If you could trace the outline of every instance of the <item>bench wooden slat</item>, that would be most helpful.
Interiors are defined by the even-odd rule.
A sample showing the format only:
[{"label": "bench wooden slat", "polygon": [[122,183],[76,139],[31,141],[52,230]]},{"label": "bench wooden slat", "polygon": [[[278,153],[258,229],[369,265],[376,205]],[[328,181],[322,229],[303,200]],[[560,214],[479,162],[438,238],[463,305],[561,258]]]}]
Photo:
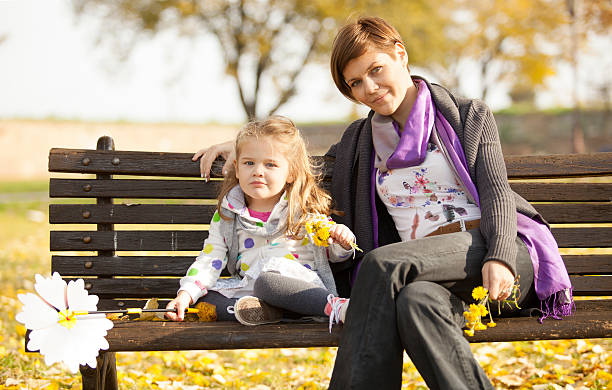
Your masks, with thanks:
[{"label": "bench wooden slat", "polygon": [[51,198],[94,198],[99,197],[122,198],[163,199],[215,199],[220,190],[221,181],[211,181],[207,183],[202,180],[153,180],[131,179],[104,180],[86,179],[51,179],[49,193]]},{"label": "bench wooden slat", "polygon": [[[159,176],[194,177],[200,177],[199,161],[191,161],[193,154],[187,153],[148,152],[134,151],[112,151],[77,149],[54,148],[50,150],[48,167],[49,172],[103,174],[124,175]],[[222,177],[221,173],[224,163],[224,159],[218,158],[213,164],[211,173],[213,177]],[[313,156],[316,165],[322,165],[325,159],[321,156]]]},{"label": "bench wooden slat", "polygon": [[570,278],[574,291],[574,295],[596,295],[605,296],[612,295],[612,275],[600,275],[602,276],[586,275],[580,276],[572,275]]},{"label": "bench wooden slat", "polygon": [[[216,205],[144,204],[124,204],[104,205],[82,204],[50,204],[49,209],[49,222],[53,224],[61,224],[65,223],[76,224],[82,223],[86,224],[97,223],[130,224],[208,224],[216,209]],[[598,204],[554,203],[556,204],[536,204],[535,207],[549,223],[588,223],[607,222],[612,214],[612,203]]]},{"label": "bench wooden slat", "polygon": [[109,232],[95,231],[50,231],[50,247],[52,251],[70,251],[74,250],[89,251],[107,250],[122,251],[200,251],[208,235],[208,231],[198,231],[179,230],[175,231],[113,231]]},{"label": "bench wooden slat", "polygon": [[[157,231],[129,231],[125,230],[108,232],[94,231],[50,231],[50,247],[52,251],[64,251],[81,250],[85,251],[104,250],[135,251],[144,251],[148,250],[157,251],[199,251],[203,247],[203,242],[208,235],[207,231],[178,230],[174,231],[161,230]],[[612,227],[573,227],[571,228],[553,228],[552,231],[560,247],[612,247]]]},{"label": "bench wooden slat", "polygon": [[550,223],[602,223],[609,222],[612,214],[612,203],[601,204],[558,203],[553,204],[535,204],[534,206],[543,217]]},{"label": "bench wooden slat", "polygon": [[[162,276],[183,277],[189,267],[194,261],[196,256],[60,256],[54,255],[51,259],[51,268],[52,272],[57,272],[64,276]],[[228,272],[224,269],[221,276],[229,276]]]},{"label": "bench wooden slat", "polygon": [[162,175],[188,177],[199,177],[199,163],[191,161],[191,155],[186,153],[139,152],[135,151],[111,151],[76,149],[52,148],[49,154],[49,172],[58,172],[91,173],[149,175],[158,176]]},{"label": "bench wooden slat", "polygon": [[552,183],[530,182],[511,182],[510,185],[512,189],[528,201],[541,202],[549,202],[553,201],[566,202],[595,202],[602,201],[607,202],[612,201],[612,183]]},{"label": "bench wooden slat", "polygon": [[[322,346],[337,346],[343,326],[334,326],[330,335],[327,323],[286,323],[263,325],[256,327],[247,327],[235,322],[211,322],[207,323],[193,322],[151,322],[115,321],[114,326],[108,333],[107,337],[112,351],[212,350],[217,349],[317,347]],[[497,326],[475,334],[467,339],[471,342],[509,341],[525,341],[547,339],[562,339],[612,337],[612,301],[587,301],[577,303],[577,313],[560,321],[549,319],[539,325],[537,317],[501,318],[496,319]]]},{"label": "bench wooden slat", "polygon": [[[206,183],[202,180],[153,180],[131,179],[104,180],[86,179],[63,179],[51,178],[50,183],[50,198],[90,198],[101,197],[155,199],[215,199],[220,189],[220,181],[214,181]],[[552,183],[514,182],[510,186],[528,201],[585,202],[612,201],[612,183]],[[329,187],[329,182],[323,182],[323,188]]]},{"label": "bench wooden slat", "polygon": [[608,247],[612,246],[612,227],[576,227],[574,228],[552,228],[551,230],[557,242],[559,247],[574,247],[579,248],[602,247]]},{"label": "bench wooden slat", "polygon": [[[92,287],[88,289],[89,293],[98,295],[101,298],[175,298],[179,285],[179,278],[163,278],[85,278],[86,287],[89,283]],[[575,295],[608,295],[612,294],[612,276],[606,275],[602,276],[570,276]],[[75,280],[75,278],[64,278],[67,280]]]},{"label": "bench wooden slat", "polygon": [[[52,272],[58,272],[64,276],[107,276],[111,275],[124,276],[167,276],[182,277],[194,260],[196,256],[64,256],[53,255],[51,261]],[[581,275],[586,274],[594,275],[609,274],[612,267],[612,255],[565,255],[563,258],[569,274]]]},{"label": "bench wooden slat", "polygon": [[96,223],[131,224],[208,224],[216,210],[216,206],[212,205],[140,204],[118,204],[101,206],[89,204],[50,204],[49,209],[49,222],[53,224],[72,223],[83,223],[87,224]]},{"label": "bench wooden slat", "polygon": [[506,156],[505,161],[509,177],[518,178],[541,178],[583,176],[593,176],[612,175],[612,152],[603,152],[605,153],[581,154],[565,154],[534,156]]},{"label": "bench wooden slat", "polygon": [[[49,172],[56,172],[127,174],[138,175],[200,177],[198,162],[191,161],[192,153],[174,153],[119,151],[104,151],[54,148],[50,150],[49,159]],[[524,178],[535,178],[612,175],[612,152],[589,154],[566,154],[539,156],[506,156],[505,161],[509,177]],[[213,170],[213,174],[218,174],[222,165],[219,158]],[[316,156],[317,161],[322,161],[321,156]]]},{"label": "bench wooden slat", "polygon": [[582,275],[587,274],[593,275],[604,274],[610,274],[612,267],[612,254],[606,254],[604,255],[566,255],[562,256],[567,269],[570,274]]}]

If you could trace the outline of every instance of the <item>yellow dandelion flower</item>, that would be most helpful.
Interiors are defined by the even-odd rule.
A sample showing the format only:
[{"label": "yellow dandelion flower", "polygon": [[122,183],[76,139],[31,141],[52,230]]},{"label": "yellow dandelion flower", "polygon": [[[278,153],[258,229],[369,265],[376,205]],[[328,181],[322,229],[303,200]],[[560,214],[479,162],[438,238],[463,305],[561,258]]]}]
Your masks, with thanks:
[{"label": "yellow dandelion flower", "polygon": [[[312,242],[317,246],[327,247],[329,245],[330,231],[332,227],[336,224],[330,217],[322,214],[310,214],[305,223],[305,229]],[[350,246],[358,251],[362,251],[353,241]]]},{"label": "yellow dandelion flower", "polygon": [[478,322],[477,324],[476,322],[474,329],[477,330],[486,330],[487,328],[488,327],[480,322]]},{"label": "yellow dandelion flower", "polygon": [[465,332],[465,334],[469,336],[474,336],[474,330],[472,329],[467,329],[463,331]]},{"label": "yellow dandelion flower", "polygon": [[479,313],[482,318],[488,314],[488,310],[487,310],[486,306],[482,305],[478,305]]},{"label": "yellow dandelion flower", "polygon": [[473,299],[479,301],[485,298],[488,294],[488,290],[481,286],[477,286],[479,287],[474,288],[472,294]]},{"label": "yellow dandelion flower", "polygon": [[492,328],[493,327],[497,326],[496,325],[496,323],[491,321],[492,322],[487,323],[487,326]]}]

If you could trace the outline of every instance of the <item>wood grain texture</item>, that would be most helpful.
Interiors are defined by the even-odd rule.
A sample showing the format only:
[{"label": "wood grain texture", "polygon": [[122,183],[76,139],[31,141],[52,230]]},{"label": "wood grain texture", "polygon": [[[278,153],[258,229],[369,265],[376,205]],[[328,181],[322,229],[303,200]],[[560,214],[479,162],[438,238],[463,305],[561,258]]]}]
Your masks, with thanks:
[{"label": "wood grain texture", "polygon": [[608,202],[612,201],[612,183],[563,183],[529,182],[511,182],[510,185],[512,189],[528,201],[547,202]]},{"label": "wood grain texture", "polygon": [[49,222],[53,224],[80,224],[103,223],[126,224],[209,224],[216,210],[216,205],[167,204],[116,204],[100,206],[88,204],[49,204]]},{"label": "wood grain texture", "polygon": [[[121,276],[161,276],[180,277],[184,276],[189,266],[193,263],[195,256],[66,256],[54,255],[51,259],[51,272],[57,272],[64,276],[108,276],[112,275]],[[612,255],[588,255],[566,255],[562,256],[569,274],[574,275],[588,274],[593,275],[612,274]]]},{"label": "wood grain texture", "polygon": [[612,152],[603,152],[605,153],[582,154],[566,154],[531,156],[505,156],[505,160],[508,176],[511,178],[536,178],[601,176],[612,175]]},{"label": "wood grain texture", "polygon": [[[90,294],[94,294],[106,299],[139,298],[174,298],[179,287],[179,278],[131,278],[127,277],[125,278],[84,278],[85,285]],[[600,296],[612,295],[612,276],[608,275],[592,276],[570,276],[575,295]],[[76,278],[65,278],[65,280],[73,280]]]},{"label": "wood grain texture", "polygon": [[[71,251],[75,250],[94,251],[100,250],[139,251],[199,251],[203,246],[203,242],[208,235],[207,231],[189,230],[179,230],[175,231],[161,230],[157,231],[149,230],[138,231],[132,230],[122,230],[109,232],[77,231],[50,231],[50,247],[52,251]],[[552,232],[558,243],[559,247],[612,247],[612,227],[573,227],[571,228],[553,228]]]},{"label": "wood grain texture", "polygon": [[207,183],[202,180],[156,180],[128,179],[106,180],[84,179],[50,179],[50,198],[94,198],[101,197],[124,198],[161,199],[215,199],[220,190],[221,181],[211,181]]},{"label": "wood grain texture", "polygon": [[[130,351],[197,350],[267,348],[316,347],[337,346],[343,326],[334,326],[330,335],[327,323],[282,323],[249,327],[233,322],[213,322],[209,323],[193,322],[149,322],[115,321],[114,326],[108,333],[107,339],[110,345],[109,351]],[[612,337],[612,301],[600,301],[593,304],[588,301],[579,301],[575,314],[560,321],[549,319],[540,324],[536,317],[500,318],[496,320],[497,326],[475,334],[467,339],[471,342],[510,341],[523,341],[547,339],[567,339],[591,337]]]},{"label": "wood grain texture", "polygon": [[[129,175],[155,176],[200,177],[199,161],[192,161],[192,153],[145,152],[137,151],[113,151],[78,149],[54,148],[50,150],[48,168],[49,172],[56,172]],[[221,158],[217,158],[212,167],[211,173],[212,177],[223,177],[221,173],[225,161]],[[314,165],[325,168],[323,164],[326,159],[320,156],[313,156]]]},{"label": "wood grain texture", "polygon": [[[209,223],[216,209],[216,205],[168,204],[116,204],[99,206],[88,204],[50,204],[49,209],[49,222],[53,224],[79,224],[102,223],[125,224],[205,224]],[[593,223],[608,222],[612,213],[612,203],[555,203],[553,204],[539,204],[533,205],[549,223]]]},{"label": "wood grain texture", "polygon": [[[144,306],[146,298],[160,298],[160,307],[176,295],[179,282],[195,256],[176,255],[152,256],[146,253],[129,256],[114,256],[115,251],[199,251],[207,235],[206,231],[194,226],[194,230],[130,230],[112,231],[115,224],[208,224],[214,212],[214,206],[198,204],[203,199],[215,199],[222,181],[184,180],[165,180],[160,178],[199,178],[199,163],[190,161],[192,154],[96,150],[51,149],[49,156],[49,171],[96,174],[97,179],[50,179],[50,196],[54,198],[95,198],[97,205],[55,204],[50,206],[50,222],[58,224],[95,224],[97,231],[52,231],[50,239],[51,251],[98,251],[98,256],[53,255],[52,270],[60,272],[68,281],[83,276],[89,292],[100,297],[99,310]],[[182,350],[336,346],[343,328],[336,325],[330,335],[327,323],[284,323],[248,328],[237,323],[157,322],[117,321],[107,336],[111,351]],[[612,223],[612,183],[546,183],[531,181],[510,183],[513,189],[531,202],[541,202],[535,206],[550,223]],[[467,339],[472,342],[612,337],[612,300],[577,301],[577,313],[561,321],[547,320],[539,324],[536,318],[506,318],[497,320],[498,325]],[[509,179],[520,179],[612,176],[612,152],[584,155],[510,156],[505,158]],[[612,295],[612,255],[564,256],[576,296]],[[560,247],[612,247],[612,226],[584,226],[567,228],[555,227],[552,231]],[[138,199],[196,199],[183,204],[114,204],[113,198]],[[323,187],[328,187],[334,161],[316,157],[326,177]],[[223,161],[219,158],[214,164],[212,177],[219,177]],[[111,175],[135,175],[141,178],[118,179]],[[106,149],[113,149],[106,139]]]}]

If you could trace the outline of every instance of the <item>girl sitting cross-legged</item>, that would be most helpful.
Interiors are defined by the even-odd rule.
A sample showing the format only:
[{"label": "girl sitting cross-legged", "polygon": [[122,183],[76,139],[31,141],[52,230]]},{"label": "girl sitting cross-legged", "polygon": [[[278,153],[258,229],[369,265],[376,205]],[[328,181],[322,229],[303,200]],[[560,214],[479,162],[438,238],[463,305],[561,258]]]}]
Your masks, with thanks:
[{"label": "girl sitting cross-legged", "polygon": [[[304,232],[304,226],[309,216],[317,214],[330,215],[330,196],[319,187],[302,137],[291,120],[281,117],[272,117],[266,120],[249,122],[238,134],[235,143],[236,159],[218,198],[217,210],[210,223],[209,235],[200,254],[181,280],[177,297],[167,304],[167,308],[177,310],[166,315],[174,321],[184,320],[184,309],[199,300],[215,304],[218,320],[237,320],[247,326],[281,321],[282,309],[308,316],[329,316],[330,328],[333,323],[343,322],[349,300],[338,297],[329,262],[339,262],[353,257],[355,236],[345,225],[335,224],[330,229],[329,247],[315,246]],[[220,278],[221,270],[226,266],[232,278]]]}]

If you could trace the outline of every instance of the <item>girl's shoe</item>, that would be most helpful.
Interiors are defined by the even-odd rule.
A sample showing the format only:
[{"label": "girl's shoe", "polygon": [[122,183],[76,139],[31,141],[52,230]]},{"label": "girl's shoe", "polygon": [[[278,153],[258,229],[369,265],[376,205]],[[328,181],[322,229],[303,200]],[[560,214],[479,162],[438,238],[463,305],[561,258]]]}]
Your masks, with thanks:
[{"label": "girl's shoe", "polygon": [[282,310],[268,304],[256,297],[250,296],[246,296],[239,299],[234,306],[234,313],[237,320],[243,325],[252,326],[270,323],[278,323],[282,318]]},{"label": "girl's shoe", "polygon": [[349,304],[349,299],[344,298],[336,297],[331,294],[327,296],[328,303],[325,308],[325,314],[329,315],[329,330],[331,334],[332,324],[345,323],[346,312],[348,308]]}]

